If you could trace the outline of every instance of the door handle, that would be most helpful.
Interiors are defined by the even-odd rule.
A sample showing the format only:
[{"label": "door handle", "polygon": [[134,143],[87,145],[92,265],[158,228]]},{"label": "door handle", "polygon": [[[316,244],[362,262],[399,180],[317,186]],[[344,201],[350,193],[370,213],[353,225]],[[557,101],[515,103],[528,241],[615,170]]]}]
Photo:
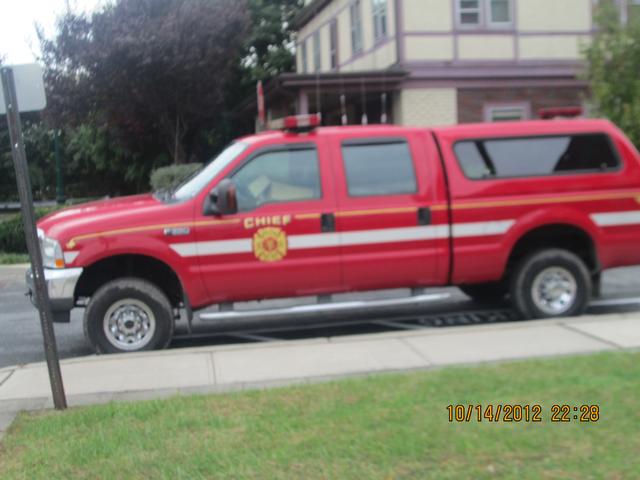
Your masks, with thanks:
[{"label": "door handle", "polygon": [[335,232],[335,215],[332,213],[323,213],[321,216],[321,232]]},{"label": "door handle", "polygon": [[422,208],[418,208],[417,214],[418,220],[418,224],[421,225],[430,225],[432,222],[432,218],[431,211],[429,207],[420,207]]}]

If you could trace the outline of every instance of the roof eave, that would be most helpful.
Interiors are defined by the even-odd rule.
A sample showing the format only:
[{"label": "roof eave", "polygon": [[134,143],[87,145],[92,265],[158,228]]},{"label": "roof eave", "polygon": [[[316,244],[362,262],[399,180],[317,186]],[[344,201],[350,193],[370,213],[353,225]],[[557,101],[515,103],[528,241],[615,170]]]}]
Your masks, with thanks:
[{"label": "roof eave", "polygon": [[332,0],[314,0],[301,10],[292,21],[292,25],[295,30],[299,30],[309,23],[313,17],[314,17],[323,9],[329,4],[330,4]]}]

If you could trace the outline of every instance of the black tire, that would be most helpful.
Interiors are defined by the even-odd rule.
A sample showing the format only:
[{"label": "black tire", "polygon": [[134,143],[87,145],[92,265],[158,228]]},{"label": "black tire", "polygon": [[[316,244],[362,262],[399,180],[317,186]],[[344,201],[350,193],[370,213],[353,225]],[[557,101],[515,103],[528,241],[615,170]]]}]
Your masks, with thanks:
[{"label": "black tire", "polygon": [[478,303],[487,304],[494,304],[499,303],[504,300],[508,292],[504,283],[500,282],[492,282],[490,283],[476,284],[459,286],[459,289],[466,295]]},{"label": "black tire", "polygon": [[[91,298],[84,315],[84,326],[85,338],[97,353],[118,353],[162,349],[166,348],[171,340],[174,328],[173,309],[167,297],[158,287],[147,281],[135,278],[123,278],[109,282],[98,289]],[[144,319],[139,324],[154,325],[153,330],[149,328],[145,331],[150,336],[145,339],[143,335],[137,347],[135,340],[126,347],[117,346],[118,341],[114,333],[112,342],[105,331],[105,321],[110,309],[117,308],[118,302],[124,302],[122,308],[132,308],[141,315],[135,319]],[[123,317],[123,325],[127,325],[129,317]],[[108,314],[109,318],[117,318],[117,315]],[[128,322],[132,327],[138,324]],[[122,344],[126,343],[126,337]]]},{"label": "black tire", "polygon": [[[577,316],[583,314],[587,307],[592,294],[592,283],[591,276],[585,262],[576,255],[568,251],[560,249],[548,249],[535,252],[527,256],[517,263],[513,271],[510,284],[510,295],[514,308],[526,319],[535,319]],[[539,275],[551,268],[555,268],[567,273],[574,283],[575,293],[571,296],[572,302],[567,301],[563,311],[552,313],[540,307],[540,302],[536,300],[534,284]]]}]

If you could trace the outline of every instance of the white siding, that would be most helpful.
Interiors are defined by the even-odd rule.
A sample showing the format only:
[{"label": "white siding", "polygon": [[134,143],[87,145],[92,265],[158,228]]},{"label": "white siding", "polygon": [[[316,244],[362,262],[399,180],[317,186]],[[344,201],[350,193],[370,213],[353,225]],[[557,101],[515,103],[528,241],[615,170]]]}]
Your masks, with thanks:
[{"label": "white siding", "polygon": [[[322,72],[330,71],[330,45],[329,41],[330,31],[329,23],[333,18],[337,18],[338,24],[338,59],[339,65],[349,63],[339,70],[349,71],[374,68],[386,68],[395,63],[397,59],[395,46],[392,48],[388,47],[395,44],[395,0],[387,0],[387,40],[376,45],[374,41],[372,7],[370,0],[361,0],[361,7],[363,42],[363,48],[355,60],[352,50],[349,7],[354,0],[334,0],[322,11],[298,32],[297,36],[299,40],[311,37],[316,30],[320,29],[322,41]],[[302,55],[298,51],[298,56]]]}]

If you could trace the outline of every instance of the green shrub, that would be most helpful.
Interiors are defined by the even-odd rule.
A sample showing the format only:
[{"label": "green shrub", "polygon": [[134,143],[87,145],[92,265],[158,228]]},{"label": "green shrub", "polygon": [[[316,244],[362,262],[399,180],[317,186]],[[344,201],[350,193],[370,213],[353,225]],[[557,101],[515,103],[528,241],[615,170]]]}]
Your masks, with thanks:
[{"label": "green shrub", "polygon": [[[0,223],[0,252],[20,254],[27,254],[27,249],[24,234],[22,218],[22,214],[19,213],[1,222]],[[35,211],[37,219],[41,218],[55,210],[58,208],[39,208]]]},{"label": "green shrub", "polygon": [[178,184],[203,166],[199,163],[189,163],[191,164],[174,165],[158,168],[151,173],[150,179],[150,183],[154,191],[161,190],[170,190],[178,185]]}]

